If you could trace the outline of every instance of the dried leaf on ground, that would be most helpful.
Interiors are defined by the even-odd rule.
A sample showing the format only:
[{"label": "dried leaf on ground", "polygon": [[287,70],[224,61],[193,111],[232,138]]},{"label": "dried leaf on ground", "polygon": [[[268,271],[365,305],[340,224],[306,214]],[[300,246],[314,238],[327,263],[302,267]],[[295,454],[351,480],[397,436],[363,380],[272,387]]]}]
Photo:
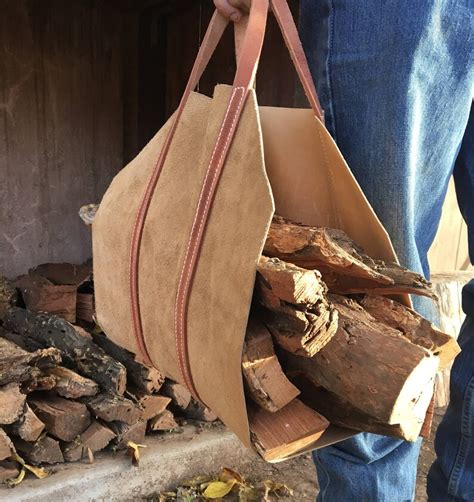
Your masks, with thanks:
[{"label": "dried leaf on ground", "polygon": [[236,479],[230,479],[226,482],[218,481],[214,481],[210,483],[204,491],[203,494],[206,498],[211,499],[218,499],[224,497],[231,492],[233,488],[236,483]]},{"label": "dried leaf on ground", "polygon": [[140,461],[140,448],[146,448],[146,445],[137,444],[132,441],[128,441],[127,445],[128,449],[128,453],[132,460],[133,465],[138,466]]}]

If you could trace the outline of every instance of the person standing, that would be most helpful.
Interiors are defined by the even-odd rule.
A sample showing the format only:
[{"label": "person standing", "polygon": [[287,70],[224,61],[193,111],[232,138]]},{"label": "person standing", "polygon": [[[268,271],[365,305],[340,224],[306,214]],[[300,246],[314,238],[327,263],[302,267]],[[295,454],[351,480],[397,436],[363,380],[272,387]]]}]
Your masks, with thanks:
[{"label": "person standing", "polygon": [[[401,264],[429,277],[428,252],[437,231],[449,179],[454,175],[459,206],[468,226],[470,259],[474,263],[474,111],[472,105],[474,94],[474,0],[397,0],[300,0],[300,35],[325,115],[326,126],[341,150],[370,203],[390,235]],[[410,501],[414,499],[417,464],[422,440],[413,443],[368,433],[361,433],[343,442],[315,451],[313,455],[320,485],[319,502],[367,501],[386,502]],[[435,438],[436,460],[429,471],[427,491],[431,502],[474,501],[474,280],[463,289],[463,307],[467,317],[459,337],[462,352],[455,360],[451,374],[451,401]],[[232,21],[239,22],[249,6],[251,0],[214,0],[216,8]],[[436,311],[430,299],[414,298],[414,307],[426,317],[436,322]]]}]

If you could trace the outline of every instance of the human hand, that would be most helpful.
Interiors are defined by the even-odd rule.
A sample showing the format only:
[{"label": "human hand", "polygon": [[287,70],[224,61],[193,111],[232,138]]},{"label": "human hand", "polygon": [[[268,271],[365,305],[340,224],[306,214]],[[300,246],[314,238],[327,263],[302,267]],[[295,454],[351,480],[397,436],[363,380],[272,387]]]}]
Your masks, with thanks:
[{"label": "human hand", "polygon": [[251,0],[214,0],[215,7],[223,16],[229,19],[234,22],[239,22],[244,14],[249,11]]}]

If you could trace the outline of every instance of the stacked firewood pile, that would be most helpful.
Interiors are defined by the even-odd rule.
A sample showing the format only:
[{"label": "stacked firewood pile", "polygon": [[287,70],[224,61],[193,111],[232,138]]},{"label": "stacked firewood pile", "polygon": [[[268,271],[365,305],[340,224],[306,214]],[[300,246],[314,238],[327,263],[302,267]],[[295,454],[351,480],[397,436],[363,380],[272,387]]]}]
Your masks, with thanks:
[{"label": "stacked firewood pile", "polygon": [[68,264],[44,264],[11,282],[0,278],[0,482],[17,478],[23,468],[22,460],[29,465],[51,464],[81,460],[91,461],[95,452],[105,449],[125,449],[131,444],[142,444],[146,434],[176,429],[186,419],[212,421],[217,418],[212,412],[195,401],[184,387],[167,379],[157,370],[139,362],[132,353],[116,345],[93,323],[94,306],[92,277],[90,264],[75,266]]},{"label": "stacked firewood pile", "polygon": [[386,263],[369,258],[346,234],[338,230],[304,226],[274,217],[259,264],[253,303],[244,346],[243,367],[247,393],[251,400],[250,426],[255,446],[267,460],[285,457],[318,439],[331,423],[357,431],[367,431],[414,441],[421,434],[430,433],[430,408],[436,372],[448,366],[459,351],[456,341],[409,308],[397,301],[398,295],[407,293],[434,297],[430,284],[420,276],[394,263]]}]

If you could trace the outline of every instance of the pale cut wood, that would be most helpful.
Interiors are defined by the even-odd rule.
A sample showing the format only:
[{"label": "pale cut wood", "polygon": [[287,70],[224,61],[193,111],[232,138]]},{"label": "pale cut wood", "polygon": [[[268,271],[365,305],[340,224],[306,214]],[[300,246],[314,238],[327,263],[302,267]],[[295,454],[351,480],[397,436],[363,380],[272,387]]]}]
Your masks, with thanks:
[{"label": "pale cut wood", "polygon": [[300,400],[296,399],[276,413],[272,413],[255,406],[249,410],[250,431],[253,443],[256,449],[266,461],[270,462],[284,459],[309,446],[318,440],[330,424],[325,417],[303,404]]},{"label": "pale cut wood", "polygon": [[304,268],[319,270],[330,291],[341,294],[363,293],[369,291],[373,294],[391,294],[410,293],[434,297],[430,284],[420,275],[410,271],[394,263],[386,263],[379,260],[372,259],[341,230],[319,227],[312,227],[288,221],[276,215],[272,222],[264,248],[264,254],[273,257],[295,264]]},{"label": "pale cut wood", "polygon": [[85,405],[81,403],[64,399],[51,394],[46,394],[48,395],[31,397],[28,400],[29,404],[34,412],[45,425],[46,430],[53,436],[64,441],[72,441],[90,425],[91,420],[90,415]]},{"label": "pale cut wood", "polygon": [[141,420],[131,425],[129,425],[123,422],[114,422],[109,425],[117,436],[112,441],[112,443],[116,449],[124,449],[128,447],[128,442],[131,441],[138,444],[144,444],[147,422]]},{"label": "pale cut wood", "polygon": [[33,443],[24,441],[19,438],[15,440],[15,446],[23,458],[28,462],[32,464],[51,464],[64,462],[64,458],[58,441],[48,436],[42,436],[40,439]]},{"label": "pale cut wood", "polygon": [[407,416],[415,415],[423,420],[430,400],[425,403],[420,398],[428,387],[432,387],[439,362],[439,358],[420,346],[414,344],[394,329],[378,322],[355,301],[335,295],[330,295],[330,300],[339,311],[339,329],[329,344],[311,359],[300,357],[287,353],[284,360],[279,359],[285,372],[299,373],[310,379],[315,386],[323,387],[373,417],[388,424],[398,424]]},{"label": "pale cut wood", "polygon": [[412,342],[427,349],[432,353],[440,358],[439,370],[443,370],[451,364],[456,355],[460,352],[460,348],[455,339],[449,335],[439,330],[430,322],[411,309],[397,302],[384,297],[376,296],[365,296],[360,302],[364,309],[372,315],[377,320],[399,331]]},{"label": "pale cut wood", "polygon": [[14,452],[15,452],[15,448],[11,440],[4,430],[0,427],[0,461],[11,457]]},{"label": "pale cut wood", "polygon": [[261,407],[271,412],[275,412],[282,408],[298,396],[299,391],[287,378],[283,372],[275,352],[270,332],[259,320],[251,316],[247,327],[242,358],[242,370],[244,375],[249,396]]},{"label": "pale cut wood", "polygon": [[30,338],[46,347],[54,347],[60,350],[65,365],[77,369],[79,373],[96,381],[103,389],[121,394],[125,391],[126,383],[126,369],[122,364],[111,357],[89,339],[78,334],[72,325],[63,319],[56,316],[43,313],[36,314],[24,309],[16,308],[9,311],[4,318],[4,327],[25,337]]},{"label": "pale cut wood", "polygon": [[170,397],[174,406],[184,411],[187,408],[191,401],[191,395],[189,391],[182,385],[176,382],[170,380],[166,380],[162,388],[161,392],[166,396]]},{"label": "pale cut wood", "polygon": [[150,394],[159,390],[165,381],[164,375],[155,368],[143,364],[135,360],[135,354],[121,347],[116,344],[102,333],[92,333],[93,341],[102,348],[105,352],[125,366],[127,373],[128,382],[141,391]]},{"label": "pale cut wood", "polygon": [[79,461],[87,455],[87,449],[90,449],[93,453],[104,449],[116,435],[110,428],[96,420],[93,420],[91,424],[80,436],[77,440],[63,446],[63,454],[65,461]]},{"label": "pale cut wood", "polygon": [[18,420],[22,414],[24,409],[26,399],[26,395],[20,391],[20,385],[16,383],[10,383],[0,388],[0,424],[4,425],[7,424],[11,424]]},{"label": "pale cut wood", "polygon": [[177,428],[178,426],[171,411],[165,409],[161,414],[157,416],[152,418],[148,423],[148,430],[151,432],[165,431],[169,431]]},{"label": "pale cut wood", "polygon": [[9,427],[8,431],[26,441],[32,442],[37,440],[40,436],[45,427],[45,425],[35,414],[28,404],[26,404],[24,412],[20,419]]},{"label": "pale cut wood", "polygon": [[141,417],[143,412],[141,408],[131,400],[119,395],[108,393],[102,393],[89,398],[85,398],[82,400],[87,406],[93,415],[108,422],[116,421],[120,421],[128,424],[132,424],[138,421]]},{"label": "pale cut wood", "polygon": [[[369,432],[398,438],[413,442],[420,436],[423,423],[423,419],[412,414],[407,416],[398,424],[388,424],[380,421],[364,412],[333,393],[328,391],[322,387],[316,387],[307,379],[299,374],[293,381],[302,392],[301,397],[302,401],[316,411],[320,413],[328,419],[332,424],[362,432]],[[424,400],[429,399],[432,394],[432,386],[426,389],[423,394]]]},{"label": "pale cut wood", "polygon": [[52,368],[45,371],[46,375],[51,375],[56,378],[56,382],[53,388],[57,394],[63,397],[71,399],[75,399],[86,396],[92,396],[98,393],[99,388],[97,383],[90,379],[86,378],[67,368],[57,366],[59,367]]},{"label": "pale cut wood", "polygon": [[257,294],[260,289],[264,290],[269,289],[277,297],[282,301],[297,305],[312,305],[318,302],[324,297],[327,292],[327,288],[321,278],[321,274],[315,270],[308,270],[275,258],[269,258],[261,255],[257,268]]}]

